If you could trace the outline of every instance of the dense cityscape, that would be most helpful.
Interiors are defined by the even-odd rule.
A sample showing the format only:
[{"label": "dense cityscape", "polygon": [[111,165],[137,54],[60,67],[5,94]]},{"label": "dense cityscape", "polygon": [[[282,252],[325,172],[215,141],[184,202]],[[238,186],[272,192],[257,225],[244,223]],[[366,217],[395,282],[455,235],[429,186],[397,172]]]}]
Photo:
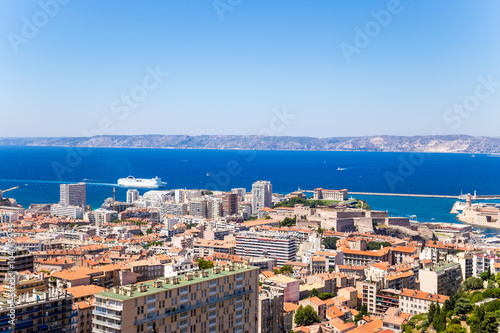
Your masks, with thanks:
[{"label": "dense cityscape", "polygon": [[[346,189],[336,190],[317,188],[310,192],[300,190],[284,195],[274,193],[270,181],[256,181],[249,192],[244,188],[234,188],[230,192],[180,189],[171,190],[151,189],[140,195],[138,189],[128,188],[125,202],[109,197],[100,208],[92,210],[86,203],[86,183],[60,184],[60,203],[33,204],[27,209],[16,204],[14,188],[2,193],[0,211],[2,244],[0,270],[3,291],[0,330],[4,332],[260,332],[411,332],[415,329],[442,331],[480,325],[464,315],[499,301],[500,259],[497,246],[482,241],[480,232],[465,224],[420,223],[382,211],[371,210],[369,203],[353,198]],[[141,180],[130,177],[120,180],[126,185],[162,187],[161,179]],[[483,312],[484,319],[496,328],[498,324],[493,314]],[[495,208],[498,219],[498,206],[484,212],[490,216]],[[471,204],[469,195],[465,207]]]},{"label": "dense cityscape", "polygon": [[418,1],[408,0],[291,1],[287,0],[135,1],[3,0],[0,9],[0,333],[500,333],[500,64],[500,1]]}]

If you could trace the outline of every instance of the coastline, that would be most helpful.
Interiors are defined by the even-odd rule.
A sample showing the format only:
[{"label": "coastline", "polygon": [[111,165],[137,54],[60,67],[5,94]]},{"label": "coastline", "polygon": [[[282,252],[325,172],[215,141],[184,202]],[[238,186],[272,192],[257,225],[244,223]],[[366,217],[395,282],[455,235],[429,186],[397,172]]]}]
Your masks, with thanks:
[{"label": "coastline", "polygon": [[296,149],[292,148],[288,149],[282,148],[249,148],[227,147],[221,148],[199,147],[147,147],[125,146],[110,146],[106,145],[100,146],[74,145],[38,145],[34,144],[20,145],[12,145],[0,143],[0,147],[28,147],[51,148],[80,148],[103,149],[137,149],[152,150],[156,149],[161,150],[192,150],[225,151],[265,151],[288,152],[338,152],[369,153],[400,153],[409,154],[413,153],[424,154],[437,154],[466,155],[483,155],[495,157],[500,157],[500,152],[477,152],[473,151],[469,152],[463,151],[435,151],[413,150],[393,150],[347,149]]}]

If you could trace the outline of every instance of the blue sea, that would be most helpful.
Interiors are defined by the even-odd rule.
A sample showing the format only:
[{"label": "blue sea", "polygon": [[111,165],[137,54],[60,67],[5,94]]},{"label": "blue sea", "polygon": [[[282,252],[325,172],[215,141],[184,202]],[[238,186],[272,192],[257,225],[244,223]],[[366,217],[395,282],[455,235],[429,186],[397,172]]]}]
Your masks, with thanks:
[{"label": "blue sea", "polygon": [[[243,187],[250,191],[252,183],[258,180],[270,180],[273,186],[273,192],[285,194],[298,189],[311,190],[315,188],[338,189],[346,188],[350,191],[362,192],[458,195],[477,191],[478,195],[500,194],[500,157],[493,155],[480,154],[408,153],[359,152],[204,150],[197,150],[105,148],[73,148],[0,146],[0,190],[17,186],[21,187],[4,195],[15,198],[25,208],[32,203],[54,203],[59,201],[59,184],[86,181],[87,185],[87,202],[97,209],[107,197],[111,197],[115,186],[117,199],[124,201],[126,190],[115,185],[118,179],[132,175],[138,178],[151,178],[157,176],[167,183],[167,189],[183,188],[194,189],[228,190],[235,187]],[[456,200],[449,199],[373,196],[356,196],[367,201],[373,209],[388,210],[392,216],[416,216],[420,222],[457,222],[454,215],[448,213]]]}]

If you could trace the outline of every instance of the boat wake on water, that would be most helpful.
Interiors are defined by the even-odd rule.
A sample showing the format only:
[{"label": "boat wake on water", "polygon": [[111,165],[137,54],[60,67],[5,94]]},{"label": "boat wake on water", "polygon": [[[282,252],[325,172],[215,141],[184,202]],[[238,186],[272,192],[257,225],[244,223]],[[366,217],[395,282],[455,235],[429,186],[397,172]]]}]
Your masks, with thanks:
[{"label": "boat wake on water", "polygon": [[[53,181],[49,180],[35,180],[15,179],[0,179],[0,182],[14,182],[25,183],[25,185],[29,185],[29,183],[42,184],[67,184],[76,183],[74,182]],[[93,182],[88,182],[84,181],[87,185],[98,186],[118,186],[118,184]]]}]

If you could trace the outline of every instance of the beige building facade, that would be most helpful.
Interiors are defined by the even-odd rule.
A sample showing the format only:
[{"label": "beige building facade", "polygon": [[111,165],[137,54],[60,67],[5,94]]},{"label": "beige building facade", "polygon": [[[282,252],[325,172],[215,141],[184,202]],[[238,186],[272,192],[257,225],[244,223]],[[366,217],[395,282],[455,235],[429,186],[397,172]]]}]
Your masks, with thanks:
[{"label": "beige building facade", "polygon": [[223,332],[228,333],[257,333],[256,315],[258,294],[258,268],[246,265],[226,265],[222,267],[217,266],[212,269],[192,272],[170,278],[162,278],[144,283],[115,288],[109,291],[96,294],[95,309],[93,313],[93,333],[134,333],[138,332],[205,333]]}]

